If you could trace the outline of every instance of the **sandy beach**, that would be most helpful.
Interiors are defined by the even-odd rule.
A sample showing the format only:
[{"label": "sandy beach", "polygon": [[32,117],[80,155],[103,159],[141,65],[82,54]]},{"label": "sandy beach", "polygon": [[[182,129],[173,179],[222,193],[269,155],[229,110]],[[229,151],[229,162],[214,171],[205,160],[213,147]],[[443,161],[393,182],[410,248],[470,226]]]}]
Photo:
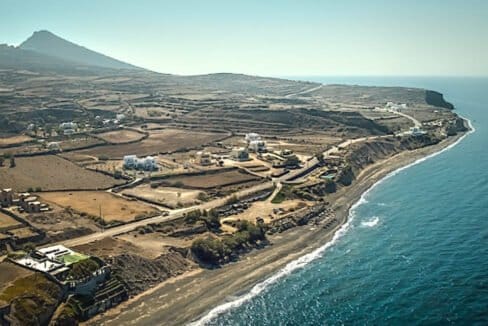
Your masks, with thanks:
[{"label": "sandy beach", "polygon": [[324,230],[323,228],[309,225],[293,228],[285,232],[270,237],[271,245],[243,256],[238,262],[229,264],[217,269],[211,270],[198,269],[169,280],[135,297],[113,309],[86,322],[87,325],[103,324],[108,325],[179,325],[197,321],[214,308],[239,297],[250,291],[254,285],[266,279],[293,261],[323,246],[331,240],[338,229],[347,222],[351,206],[359,200],[364,192],[393,171],[410,164],[422,158],[442,150],[458,141],[465,134],[460,134],[445,140],[439,144],[408,152],[404,152],[369,166],[358,175],[353,185],[329,198],[340,223],[334,230]]}]

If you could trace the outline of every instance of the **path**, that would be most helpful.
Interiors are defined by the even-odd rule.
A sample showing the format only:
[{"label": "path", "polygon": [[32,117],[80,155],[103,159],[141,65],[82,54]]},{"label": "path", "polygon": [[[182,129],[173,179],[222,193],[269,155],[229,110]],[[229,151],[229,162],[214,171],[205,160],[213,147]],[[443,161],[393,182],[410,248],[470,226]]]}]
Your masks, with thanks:
[{"label": "path", "polygon": [[322,83],[321,85],[305,90],[296,93],[292,93],[284,96],[285,98],[289,98],[294,97],[296,96],[305,94],[310,93],[319,89],[323,87]]}]

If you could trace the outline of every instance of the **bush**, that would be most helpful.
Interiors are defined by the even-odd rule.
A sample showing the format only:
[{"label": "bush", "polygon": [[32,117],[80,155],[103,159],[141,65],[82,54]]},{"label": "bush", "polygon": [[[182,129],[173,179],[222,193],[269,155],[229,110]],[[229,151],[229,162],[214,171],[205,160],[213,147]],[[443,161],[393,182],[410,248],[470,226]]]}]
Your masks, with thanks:
[{"label": "bush", "polygon": [[73,264],[71,267],[70,271],[68,272],[67,279],[77,280],[85,278],[91,276],[93,272],[94,272],[100,268],[99,264],[94,259],[90,258],[83,260]]},{"label": "bush", "polygon": [[210,237],[205,238],[201,238],[197,239],[192,243],[191,250],[195,256],[203,262],[213,264],[215,265],[220,263],[224,256],[226,252],[224,245],[221,240],[217,238],[213,238],[209,236]]},{"label": "bush", "polygon": [[185,222],[190,223],[194,223],[202,216],[202,212],[201,211],[197,209],[189,212],[184,215],[185,216],[184,218]]},{"label": "bush", "polygon": [[226,205],[231,205],[237,203],[238,203],[239,200],[238,199],[236,195],[232,195],[231,197],[226,200]]},{"label": "bush", "polygon": [[266,239],[264,230],[259,226],[247,221],[238,221],[236,227],[238,230],[235,234],[223,237],[222,239],[216,238],[209,236],[205,238],[199,238],[193,241],[191,248],[192,253],[202,262],[214,265],[218,265],[227,260],[230,255],[238,250],[247,248],[249,244],[253,244],[260,240],[264,240]]}]

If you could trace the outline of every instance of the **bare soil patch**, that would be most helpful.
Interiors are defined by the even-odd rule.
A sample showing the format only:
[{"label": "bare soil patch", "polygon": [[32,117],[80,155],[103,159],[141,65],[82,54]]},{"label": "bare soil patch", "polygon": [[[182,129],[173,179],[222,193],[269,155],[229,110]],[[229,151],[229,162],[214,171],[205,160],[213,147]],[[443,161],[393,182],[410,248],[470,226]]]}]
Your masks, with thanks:
[{"label": "bare soil patch", "polygon": [[34,274],[34,272],[16,265],[8,261],[0,262],[0,292],[14,282],[15,280]]},{"label": "bare soil patch", "polygon": [[177,129],[152,130],[148,138],[136,143],[100,146],[95,148],[85,150],[78,152],[98,157],[102,156],[106,156],[113,159],[119,159],[126,155],[134,154],[139,156],[152,155],[159,153],[168,153],[181,150],[199,147],[226,137],[225,133],[202,132]]},{"label": "bare soil patch", "polygon": [[11,217],[1,212],[0,213],[0,230],[6,228],[16,226],[21,224],[18,221]]},{"label": "bare soil patch", "polygon": [[111,131],[99,134],[97,136],[110,143],[118,144],[131,142],[139,140],[143,138],[144,134],[131,130],[127,130],[123,129],[125,130],[119,130]]},{"label": "bare soil patch", "polygon": [[175,176],[164,179],[164,182],[175,186],[179,186],[197,189],[208,189],[240,184],[260,180],[260,178],[236,169],[231,170],[227,170],[220,172],[182,176]]},{"label": "bare soil patch", "polygon": [[170,187],[161,187],[153,188],[148,184],[144,184],[133,188],[127,189],[123,191],[123,194],[145,199],[154,202],[159,203],[165,206],[172,208],[189,206],[200,203],[198,196],[204,192],[201,191]]},{"label": "bare soil patch", "polygon": [[75,192],[55,192],[43,193],[41,197],[44,201],[53,203],[62,207],[70,207],[75,210],[95,217],[99,217],[101,208],[103,220],[106,222],[118,221],[123,222],[128,222],[138,218],[142,218],[157,213],[157,210],[150,206],[135,200],[133,201],[122,198],[107,192],[93,191],[77,191]]},{"label": "bare soil patch", "polygon": [[6,188],[12,188],[16,191],[25,191],[29,188],[35,189],[39,187],[43,190],[59,190],[78,189],[82,190],[95,189],[105,189],[124,182],[122,180],[118,180],[100,173],[89,171],[78,166],[73,163],[59,157],[52,155],[44,155],[46,156],[20,157],[15,159],[16,166],[12,168],[5,166],[0,168],[0,184]]},{"label": "bare soil patch", "polygon": [[19,144],[33,140],[32,139],[32,138],[28,136],[24,135],[18,135],[20,136],[15,136],[3,138],[0,138],[0,147],[6,146],[10,146]]}]

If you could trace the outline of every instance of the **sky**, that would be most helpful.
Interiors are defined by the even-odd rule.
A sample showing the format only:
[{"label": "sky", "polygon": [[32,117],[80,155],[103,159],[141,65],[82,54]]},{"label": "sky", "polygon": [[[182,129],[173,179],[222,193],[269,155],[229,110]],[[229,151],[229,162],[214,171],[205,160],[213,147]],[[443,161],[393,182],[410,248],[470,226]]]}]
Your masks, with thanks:
[{"label": "sky", "polygon": [[61,0],[0,0],[0,43],[18,45],[36,30],[48,30],[70,41],[129,63],[164,73],[193,74],[228,72],[273,76],[368,75],[488,76],[488,1],[482,0],[299,0],[199,0],[150,1],[88,0],[79,1]]}]

